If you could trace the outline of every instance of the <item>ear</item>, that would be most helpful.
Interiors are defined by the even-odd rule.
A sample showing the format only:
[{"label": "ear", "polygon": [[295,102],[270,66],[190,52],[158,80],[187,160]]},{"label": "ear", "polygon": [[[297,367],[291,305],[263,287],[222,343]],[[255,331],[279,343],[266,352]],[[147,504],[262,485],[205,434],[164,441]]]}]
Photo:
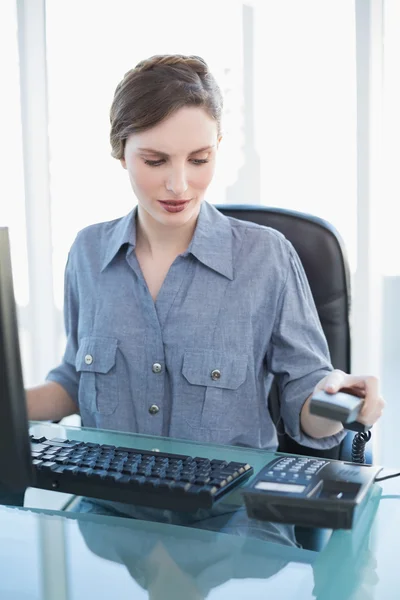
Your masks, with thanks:
[{"label": "ear", "polygon": [[125,158],[122,158],[121,160],[120,158],[120,162],[123,168],[126,169],[126,167],[127,169],[126,162]]},{"label": "ear", "polygon": [[218,148],[223,136],[222,135],[218,137],[217,142],[217,150]]}]

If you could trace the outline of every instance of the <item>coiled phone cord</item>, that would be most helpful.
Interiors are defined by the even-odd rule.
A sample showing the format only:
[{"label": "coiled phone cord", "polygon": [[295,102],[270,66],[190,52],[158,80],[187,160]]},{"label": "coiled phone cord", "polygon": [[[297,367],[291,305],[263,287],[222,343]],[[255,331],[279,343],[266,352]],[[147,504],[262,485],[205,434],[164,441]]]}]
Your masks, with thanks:
[{"label": "coiled phone cord", "polygon": [[[363,432],[359,432],[354,436],[352,444],[352,462],[360,464],[365,464],[365,448],[366,444],[371,438],[371,432],[372,431],[368,430]],[[400,476],[400,472],[396,472],[385,476],[375,477],[374,482],[378,482]],[[388,495],[386,496],[382,496],[382,498],[400,498],[400,495]]]},{"label": "coiled phone cord", "polygon": [[371,431],[369,430],[365,432],[359,432],[354,436],[352,444],[352,462],[360,464],[364,464],[365,460],[365,449],[366,443],[370,440],[371,436]]},{"label": "coiled phone cord", "polygon": [[[367,443],[371,438],[371,430],[357,432],[353,439],[352,446],[352,462],[360,464],[365,464],[365,447]],[[400,476],[400,472],[396,472],[385,476],[375,477],[374,482],[378,482]],[[388,495],[386,496],[382,496],[382,498],[400,498],[400,495]]]}]

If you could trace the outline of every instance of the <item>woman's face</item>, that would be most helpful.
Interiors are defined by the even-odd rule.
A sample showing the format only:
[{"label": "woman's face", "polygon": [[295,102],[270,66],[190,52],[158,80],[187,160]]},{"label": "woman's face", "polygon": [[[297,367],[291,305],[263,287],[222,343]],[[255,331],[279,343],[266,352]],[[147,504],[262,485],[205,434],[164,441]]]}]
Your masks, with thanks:
[{"label": "woman's face", "polygon": [[147,131],[131,135],[126,142],[124,158],[120,161],[128,172],[131,184],[139,204],[139,214],[143,211],[158,223],[170,226],[181,226],[197,218],[206,191],[211,182],[215,169],[216,153],[219,142],[216,122],[201,107],[183,107],[160,123]]}]

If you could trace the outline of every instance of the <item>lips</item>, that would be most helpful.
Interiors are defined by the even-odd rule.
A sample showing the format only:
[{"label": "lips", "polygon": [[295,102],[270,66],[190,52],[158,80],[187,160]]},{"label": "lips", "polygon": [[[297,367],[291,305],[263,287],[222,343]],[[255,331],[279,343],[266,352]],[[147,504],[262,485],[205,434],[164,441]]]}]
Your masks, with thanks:
[{"label": "lips", "polygon": [[183,200],[159,200],[159,202],[173,206],[179,206],[184,204],[190,201],[190,199],[187,199]]},{"label": "lips", "polygon": [[190,201],[190,199],[188,200],[159,200],[160,205],[162,206],[164,210],[170,213],[177,213],[183,211]]}]

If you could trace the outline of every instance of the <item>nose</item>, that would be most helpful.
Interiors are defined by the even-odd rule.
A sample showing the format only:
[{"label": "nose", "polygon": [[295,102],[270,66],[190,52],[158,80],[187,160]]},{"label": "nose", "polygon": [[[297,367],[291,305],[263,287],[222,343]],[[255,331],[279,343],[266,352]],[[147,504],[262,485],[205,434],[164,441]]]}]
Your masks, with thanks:
[{"label": "nose", "polygon": [[168,174],[166,182],[166,189],[170,192],[172,192],[175,196],[180,197],[184,195],[188,188],[187,177],[184,167],[174,167]]}]

